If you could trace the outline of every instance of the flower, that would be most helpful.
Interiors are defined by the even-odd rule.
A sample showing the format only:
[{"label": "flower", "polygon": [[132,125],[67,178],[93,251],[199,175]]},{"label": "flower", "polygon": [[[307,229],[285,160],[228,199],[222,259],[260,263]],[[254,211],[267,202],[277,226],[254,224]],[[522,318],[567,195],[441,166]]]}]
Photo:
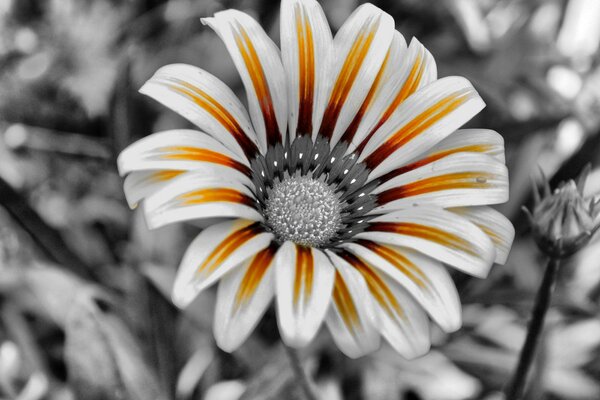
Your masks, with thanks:
[{"label": "flower", "polygon": [[577,184],[574,180],[563,182],[551,193],[549,185],[544,176],[543,190],[542,194],[534,186],[534,206],[532,212],[523,207],[532,228],[534,237],[539,248],[549,256],[561,258],[569,257],[588,244],[591,238],[600,227],[600,200],[594,197],[588,198],[584,197],[585,183],[591,169],[589,164],[579,176]]},{"label": "flower", "polygon": [[226,351],[233,351],[246,339],[274,298],[283,342],[296,348],[310,343],[324,320],[340,350],[352,358],[378,349],[381,335],[407,359],[424,354],[430,347],[427,313],[445,332],[461,327],[460,300],[444,263],[474,276],[485,277],[494,262],[505,262],[515,231],[508,220],[487,205],[505,202],[509,192],[502,137],[496,132],[478,129],[457,130],[485,106],[470,82],[457,76],[438,79],[434,57],[414,38],[408,46],[400,33],[395,31],[393,18],[370,3],[357,8],[333,39],[321,6],[314,0],[283,0],[281,7],[281,52],[254,19],[240,11],[228,10],[202,20],[222,38],[241,76],[248,97],[249,115],[230,89],[210,73],[188,65],[171,65],[161,68],[140,90],[188,119],[203,131],[178,130],[156,133],[137,142],[122,152],[118,161],[129,203],[133,206],[142,201],[149,227],[202,218],[222,218],[194,238],[181,261],[173,292],[173,303],[184,308],[204,289],[219,281],[214,327],[217,344]]}]

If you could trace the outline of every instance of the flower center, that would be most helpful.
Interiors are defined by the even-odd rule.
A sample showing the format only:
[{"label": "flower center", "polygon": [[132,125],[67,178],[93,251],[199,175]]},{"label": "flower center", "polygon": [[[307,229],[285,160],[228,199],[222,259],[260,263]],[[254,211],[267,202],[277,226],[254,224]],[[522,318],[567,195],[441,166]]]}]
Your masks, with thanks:
[{"label": "flower center", "polygon": [[319,246],[324,244],[332,238],[341,226],[341,207],[338,197],[329,185],[320,180],[305,176],[300,177],[289,177],[280,182],[276,182],[269,190],[265,208],[267,222],[279,239],[283,241],[292,241],[298,244],[309,246]]}]

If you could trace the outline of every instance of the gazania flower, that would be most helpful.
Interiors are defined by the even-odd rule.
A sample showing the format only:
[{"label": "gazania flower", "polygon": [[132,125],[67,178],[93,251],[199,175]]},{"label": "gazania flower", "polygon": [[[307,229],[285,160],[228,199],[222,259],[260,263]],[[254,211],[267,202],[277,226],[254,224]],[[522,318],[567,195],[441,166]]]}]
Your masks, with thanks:
[{"label": "gazania flower", "polygon": [[504,263],[513,237],[513,227],[502,215],[485,205],[506,202],[508,191],[502,136],[490,130],[457,130],[485,106],[468,80],[457,77],[437,78],[435,62],[429,52],[414,38],[409,45],[395,28],[393,18],[370,3],[357,8],[333,38],[320,5],[312,0],[284,0],[281,7],[281,52],[255,20],[240,11],[228,10],[202,20],[222,38],[241,76],[247,95],[249,114],[228,87],[206,71],[187,65],[163,66],[140,90],[185,117],[201,129],[158,132],[133,144],[120,155],[119,166],[129,203],[133,206],[142,201],[150,228],[181,221],[210,218],[214,223],[199,234],[183,257],[173,292],[173,303],[184,308],[204,289],[219,281],[214,328],[217,345],[230,352],[243,343],[274,298],[282,338],[289,346],[300,347],[311,341],[324,320],[339,348],[354,358],[378,348],[381,335],[406,358],[424,354],[430,347],[427,313],[444,331],[456,331],[461,323],[459,298],[444,264],[483,278],[494,262]]}]

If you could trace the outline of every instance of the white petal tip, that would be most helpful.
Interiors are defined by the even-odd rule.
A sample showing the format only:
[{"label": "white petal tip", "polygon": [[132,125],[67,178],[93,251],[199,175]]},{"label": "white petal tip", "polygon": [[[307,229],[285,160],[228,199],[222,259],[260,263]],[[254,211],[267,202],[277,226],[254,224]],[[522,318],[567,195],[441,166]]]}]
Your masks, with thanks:
[{"label": "white petal tip", "polygon": [[340,350],[349,358],[354,359],[358,359],[362,357],[366,356],[377,351],[380,347],[380,340],[376,340],[372,345],[354,349],[348,349]]},{"label": "white petal tip", "polygon": [[124,149],[123,153],[122,151],[117,158],[117,168],[119,176],[123,177],[126,174],[125,169],[125,163],[123,155]]},{"label": "white petal tip", "polygon": [[184,309],[191,304],[201,291],[204,288],[198,287],[194,287],[189,284],[185,284],[176,281],[173,290],[171,298],[172,301],[175,306],[181,309]]},{"label": "white petal tip", "polygon": [[228,336],[219,336],[215,335],[215,340],[218,347],[222,350],[228,353],[231,353],[238,349],[243,342],[241,342],[230,335]]},{"label": "white petal tip", "polygon": [[177,307],[181,309],[185,308],[193,301],[194,297],[189,296],[189,294],[180,293],[179,294],[180,290],[174,290],[174,291],[171,298],[173,304]]},{"label": "white petal tip", "polygon": [[510,253],[504,253],[500,254],[497,254],[497,256],[495,260],[495,263],[501,265],[505,265],[507,261],[509,254]]},{"label": "white petal tip", "polygon": [[127,203],[129,208],[132,210],[134,210],[138,208],[140,204],[141,200],[133,199],[128,196],[127,197],[127,193],[125,193],[125,199]]},{"label": "white petal tip", "polygon": [[431,347],[431,345],[429,341],[428,341],[417,345],[417,346],[413,348],[409,351],[404,351],[400,353],[402,356],[408,360],[413,360],[421,357],[425,355],[430,351]]},{"label": "white petal tip", "polygon": [[139,93],[149,96],[149,91],[150,93],[151,89],[150,87],[154,84],[149,81],[148,81],[142,85],[138,90]]},{"label": "white petal tip", "polygon": [[459,318],[458,319],[450,320],[443,322],[445,323],[439,324],[442,330],[447,333],[452,333],[458,331],[462,326],[462,320],[463,319]]},{"label": "white petal tip", "polygon": [[284,332],[280,329],[281,338],[286,345],[293,348],[302,348],[307,346],[311,341],[315,335],[311,335],[309,336],[301,332],[287,333]]},{"label": "white petal tip", "polygon": [[468,274],[476,278],[482,279],[486,279],[490,272],[493,264],[493,262],[487,266],[487,267],[471,271]]},{"label": "white petal tip", "polygon": [[160,221],[156,221],[156,219],[151,217],[146,214],[146,224],[149,230],[154,230],[166,225],[166,223]]},{"label": "white petal tip", "polygon": [[373,349],[373,350],[364,351],[362,352],[352,353],[347,351],[343,352],[344,355],[349,358],[355,360],[360,358],[375,351],[377,349]]}]

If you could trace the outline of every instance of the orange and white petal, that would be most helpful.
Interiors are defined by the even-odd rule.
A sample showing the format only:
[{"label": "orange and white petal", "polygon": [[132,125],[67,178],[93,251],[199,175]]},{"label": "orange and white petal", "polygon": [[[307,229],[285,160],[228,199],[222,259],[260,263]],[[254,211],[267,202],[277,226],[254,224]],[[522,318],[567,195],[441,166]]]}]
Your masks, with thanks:
[{"label": "orange and white petal", "polygon": [[175,64],[162,67],[141,87],[140,92],[152,98],[167,107],[178,113],[225,145],[240,157],[252,158],[256,154],[258,147],[258,142],[245,109],[238,98],[226,84],[211,74],[199,68],[183,64]]},{"label": "orange and white petal", "polygon": [[496,254],[495,263],[501,264],[505,264],[509,254],[515,234],[515,230],[510,220],[498,211],[490,207],[484,206],[478,207],[466,207],[452,208],[447,209],[467,219],[480,228],[484,233],[490,237],[496,249]]},{"label": "orange and white petal", "polygon": [[369,178],[371,180],[411,161],[414,157],[427,151],[464,124],[484,108],[485,104],[468,80],[460,77],[447,77],[435,81],[418,91],[403,102],[369,140],[360,156],[358,161],[363,161],[372,171]]},{"label": "orange and white petal", "polygon": [[407,98],[420,89],[437,79],[437,69],[434,58],[429,52],[417,39],[413,38],[408,49],[403,37],[397,32],[392,46],[394,50],[394,42],[398,42],[402,45],[397,45],[401,51],[391,51],[390,56],[390,66],[387,70],[381,90],[374,100],[372,106],[365,112],[365,116],[353,138],[352,143],[347,151],[354,151],[361,153],[370,139],[384,123],[388,121],[395,111]]},{"label": "orange and white petal", "polygon": [[450,153],[465,152],[471,152],[487,154],[501,163],[505,164],[505,156],[504,139],[498,132],[488,129],[459,129],[442,141],[429,152],[425,155],[428,157],[435,156],[439,158]]},{"label": "orange and white petal", "polygon": [[508,199],[508,172],[506,166],[486,154],[470,153],[459,153],[450,155],[401,175],[397,176],[382,184],[372,192],[376,195],[379,206],[372,211],[378,213],[420,205],[432,205],[445,208],[450,207],[483,205],[505,203]]},{"label": "orange and white petal", "polygon": [[495,259],[495,248],[490,238],[478,227],[466,219],[454,213],[438,208],[423,206],[418,206],[394,212],[374,218],[365,232],[357,233],[355,239],[366,239],[379,243],[411,248],[458,269],[466,273],[479,277],[486,277]]},{"label": "orange and white petal", "polygon": [[282,59],[287,78],[289,101],[289,114],[288,119],[290,140],[294,139],[298,133],[312,135],[320,121],[327,98],[328,78],[328,70],[333,49],[333,43],[332,34],[321,6],[314,0],[284,0],[281,4],[280,26]]},{"label": "orange and white petal", "polygon": [[288,241],[283,244],[277,253],[275,261],[275,270],[278,324],[282,338],[287,345],[294,347],[301,347],[309,343],[316,334],[323,321],[331,299],[335,276],[335,269],[326,255],[319,249],[301,246]]},{"label": "orange and white petal", "polygon": [[446,332],[453,332],[461,327],[461,303],[455,285],[446,268],[438,261],[423,254],[407,248],[382,244],[367,240],[359,240],[355,243],[348,243],[342,246],[377,269],[382,271],[400,284],[425,310],[438,325]]},{"label": "orange and white petal", "polygon": [[148,226],[152,229],[160,227],[171,223],[205,218],[222,217],[231,217],[262,221],[263,217],[256,209],[256,199],[251,190],[233,176],[228,176],[232,169],[224,167],[206,165],[201,169],[187,172],[173,179],[166,185],[158,191],[147,197],[144,203],[144,209]]},{"label": "orange and white petal", "polygon": [[251,120],[258,138],[260,148],[264,155],[268,145],[280,143],[287,131],[287,112],[288,114],[286,80],[279,50],[260,25],[251,17],[247,14],[236,10],[226,10],[215,14],[213,18],[203,18],[202,22],[212,28],[224,42],[242,79],[247,95]]},{"label": "orange and white petal", "polygon": [[336,269],[336,273],[331,305],[326,318],[326,323],[338,348],[348,357],[357,358],[377,350],[380,345],[380,336],[374,325],[373,319],[375,310],[368,288],[364,279],[358,271],[344,260],[331,251],[327,250],[327,254]]},{"label": "orange and white petal", "polygon": [[254,221],[235,219],[210,226],[201,232],[192,242],[186,251],[179,267],[175,281],[172,298],[175,305],[182,308],[186,306],[203,290],[213,284],[228,272],[241,265],[241,263],[269,246],[273,239],[273,235],[265,231],[261,224]]},{"label": "orange and white petal", "polygon": [[229,352],[236,350],[247,338],[251,333],[268,307],[274,295],[274,270],[273,263],[277,248],[276,242],[271,242],[271,244],[221,278],[218,289],[213,329],[217,345],[222,349]]},{"label": "orange and white petal", "polygon": [[368,119],[368,117],[374,114],[373,106],[384,94],[392,83],[391,79],[398,66],[402,64],[406,56],[406,42],[404,38],[398,31],[394,31],[392,42],[369,91],[362,103],[359,109],[355,114],[351,122],[345,130],[339,140],[349,145],[347,153],[352,152],[356,148],[352,144],[353,140],[358,140],[357,137],[364,137],[365,123]]},{"label": "orange and white petal", "polygon": [[347,20],[335,36],[333,53],[336,57],[332,61],[330,72],[331,86],[318,133],[329,140],[333,146],[338,141],[355,116],[369,92],[388,53],[394,34],[394,22],[391,16],[371,4],[362,4]]},{"label": "orange and white petal", "polygon": [[468,152],[485,154],[492,157],[500,163],[505,164],[504,140],[502,136],[493,130],[483,129],[460,129],[450,135],[426,153],[415,157],[412,161],[389,172],[379,178],[380,182],[385,182],[397,176],[408,172],[441,159],[452,154]]},{"label": "orange and white petal", "polygon": [[172,130],[155,133],[136,141],[121,152],[117,160],[119,172],[122,176],[135,171],[152,170],[178,170],[183,171],[196,169],[203,163],[210,163],[233,168],[249,176],[251,173],[248,160],[244,157],[239,156],[212,137],[202,131],[182,130]]},{"label": "orange and white petal", "polygon": [[139,203],[149,196],[155,193],[164,187],[176,177],[186,172],[182,170],[168,170],[145,170],[132,172],[128,174],[124,181],[124,191],[125,197],[130,208],[133,209],[137,207]]},{"label": "orange and white petal", "polygon": [[375,326],[395,350],[407,359],[418,357],[428,352],[430,348],[429,326],[427,317],[424,311],[413,299],[400,284],[390,277],[379,271],[359,257],[347,252],[340,252],[340,256],[363,276],[370,294],[375,311]]}]

